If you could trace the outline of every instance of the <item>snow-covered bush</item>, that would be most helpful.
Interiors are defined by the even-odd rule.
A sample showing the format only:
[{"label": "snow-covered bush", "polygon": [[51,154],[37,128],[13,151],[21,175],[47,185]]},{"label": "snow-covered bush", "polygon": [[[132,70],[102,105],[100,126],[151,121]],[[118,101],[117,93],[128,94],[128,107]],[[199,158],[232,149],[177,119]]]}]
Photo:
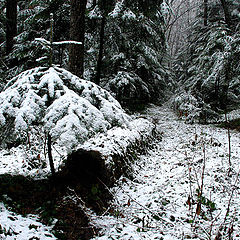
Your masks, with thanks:
[{"label": "snow-covered bush", "polygon": [[178,117],[185,120],[190,123],[197,122],[204,123],[213,121],[217,121],[220,116],[215,111],[211,110],[211,106],[196,98],[189,92],[185,92],[178,94],[173,98],[172,99],[172,106]]},{"label": "snow-covered bush", "polygon": [[116,98],[122,103],[126,105],[130,105],[130,101],[132,102],[138,98],[148,100],[150,99],[150,94],[148,85],[136,74],[134,73],[130,73],[123,71],[119,71],[113,78],[109,79],[107,79],[107,82],[105,88],[108,89],[115,94]]},{"label": "snow-covered bush", "polygon": [[198,106],[199,105],[197,99],[189,93],[182,93],[173,98],[172,103],[173,108],[177,114],[179,118],[184,118],[188,119],[190,117],[192,121],[192,118],[198,118],[200,110]]},{"label": "snow-covered bush", "polygon": [[120,126],[128,124],[130,117],[126,115],[120,105],[107,91],[102,89],[94,83],[83,80],[61,68],[54,67],[48,68],[36,68],[23,72],[11,80],[6,87],[4,91],[0,93],[0,140],[2,145],[9,143],[13,143],[17,141],[21,143],[30,137],[32,128],[38,128],[40,132],[49,134],[53,142],[65,147],[68,152],[71,152],[77,144],[82,143],[87,139],[99,132],[103,132],[114,126]]}]

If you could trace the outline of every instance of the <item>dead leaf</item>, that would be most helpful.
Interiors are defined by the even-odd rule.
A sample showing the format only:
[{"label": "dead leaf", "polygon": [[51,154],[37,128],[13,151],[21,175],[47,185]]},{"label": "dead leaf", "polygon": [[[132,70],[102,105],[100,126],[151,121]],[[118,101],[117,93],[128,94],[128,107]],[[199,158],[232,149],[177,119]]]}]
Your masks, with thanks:
[{"label": "dead leaf", "polygon": [[197,205],[196,214],[199,216],[201,212],[201,203],[198,203]]},{"label": "dead leaf", "polygon": [[122,180],[123,183],[126,183],[127,181],[124,177]]},{"label": "dead leaf", "polygon": [[191,197],[189,195],[188,198],[187,203],[189,207],[189,211],[191,207]]}]

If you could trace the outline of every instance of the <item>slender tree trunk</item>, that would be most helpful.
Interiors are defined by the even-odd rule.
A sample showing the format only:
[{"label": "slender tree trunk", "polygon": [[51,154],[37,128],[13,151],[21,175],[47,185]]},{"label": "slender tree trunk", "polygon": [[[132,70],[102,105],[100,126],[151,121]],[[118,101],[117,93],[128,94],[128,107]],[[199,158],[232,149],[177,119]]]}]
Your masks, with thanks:
[{"label": "slender tree trunk", "polygon": [[84,67],[84,46],[85,24],[85,15],[87,0],[71,0],[71,9],[70,30],[70,40],[78,41],[82,42],[82,45],[74,44],[70,45],[69,50],[69,70],[76,75],[80,77],[84,76],[83,75]]},{"label": "slender tree trunk", "polygon": [[49,66],[51,67],[53,63],[53,26],[54,22],[53,17],[53,13],[51,13],[50,16],[50,47],[51,47],[50,51],[49,62]]},{"label": "slender tree trunk", "polygon": [[48,153],[49,161],[51,172],[53,176],[55,175],[55,171],[54,166],[52,154],[52,141],[51,136],[48,132],[47,139],[47,143]]},{"label": "slender tree trunk", "polygon": [[222,7],[224,12],[225,20],[225,21],[229,28],[230,26],[231,28],[231,18],[227,2],[225,1],[227,0],[220,0],[221,2]]},{"label": "slender tree trunk", "polygon": [[207,26],[208,20],[208,0],[204,0],[204,26]]},{"label": "slender tree trunk", "polygon": [[9,54],[11,51],[13,47],[14,41],[14,37],[16,36],[17,32],[17,0],[6,0],[6,20],[7,18],[6,25],[6,54]]},{"label": "slender tree trunk", "polygon": [[95,83],[99,85],[100,83],[101,73],[102,67],[102,63],[104,47],[104,30],[105,26],[106,18],[104,15],[101,22],[100,37],[100,41],[99,52],[97,64],[96,70],[96,74]]}]

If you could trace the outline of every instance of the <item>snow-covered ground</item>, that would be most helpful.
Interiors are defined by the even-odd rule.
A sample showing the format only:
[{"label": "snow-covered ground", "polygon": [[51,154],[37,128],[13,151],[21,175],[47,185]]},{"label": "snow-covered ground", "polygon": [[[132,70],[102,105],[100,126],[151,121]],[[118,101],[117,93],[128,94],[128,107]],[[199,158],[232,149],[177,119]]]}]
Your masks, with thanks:
[{"label": "snow-covered ground", "polygon": [[[102,216],[92,216],[92,224],[102,228],[101,234],[93,239],[162,239],[166,240],[183,239],[215,239],[219,231],[225,230],[225,235],[222,239],[226,239],[231,234],[233,240],[240,239],[240,212],[239,183],[238,178],[240,151],[240,132],[231,131],[231,161],[232,169],[229,173],[228,146],[228,139],[227,130],[218,128],[214,126],[198,125],[199,124],[190,125],[178,120],[174,114],[166,107],[151,107],[145,115],[158,121],[158,127],[163,135],[162,141],[157,143],[154,149],[150,151],[148,155],[140,157],[139,161],[135,164],[134,180],[122,178],[112,190],[115,199],[112,203],[112,208]],[[197,211],[197,189],[201,189],[202,185],[201,211]],[[228,205],[230,210],[226,217]],[[232,234],[226,233],[233,229]],[[204,170],[204,178],[201,177]]]},{"label": "snow-covered ground", "polygon": [[[239,235],[240,229],[240,211],[239,182],[238,176],[240,155],[240,132],[231,131],[231,171],[229,171],[228,144],[227,130],[218,128],[210,125],[187,124],[177,119],[176,115],[167,107],[160,107],[152,106],[146,112],[144,116],[157,122],[157,126],[163,137],[147,155],[142,155],[134,165],[134,179],[132,180],[122,177],[111,191],[114,197],[110,207],[102,216],[92,215],[92,225],[97,226],[102,229],[94,239],[102,240],[107,239],[137,239],[162,239],[166,240],[185,239],[215,239],[218,233],[226,230],[224,239],[230,239],[225,236],[231,235],[234,240],[240,239]],[[15,232],[22,228],[26,238],[34,231],[38,239],[55,239],[46,233],[51,230],[36,222],[32,224],[30,218],[25,218],[8,211],[1,203],[0,208],[0,226],[5,229],[11,229]],[[7,163],[6,158],[12,158],[3,151],[0,154],[0,174],[12,169]],[[197,211],[197,190],[202,188],[201,211]],[[6,239],[22,239],[12,235]],[[31,224],[39,226],[35,228],[29,227]],[[18,221],[11,221],[14,217]],[[226,214],[229,205],[229,214]],[[5,236],[0,234],[0,239]],[[18,170],[14,167],[14,172]],[[23,162],[20,158],[19,163]]]},{"label": "snow-covered ground", "polygon": [[[36,159],[32,160],[32,154],[31,149],[27,149],[21,146],[17,147],[14,147],[9,150],[0,150],[0,174],[22,175],[23,176],[30,177],[34,179],[43,179],[48,177],[50,173],[50,167],[48,163],[48,159],[46,154],[44,154],[43,149],[38,148],[40,153]],[[65,149],[59,147],[53,149],[54,166],[57,170],[60,167],[64,159],[65,159],[66,153]]]},{"label": "snow-covered ground", "polygon": [[14,213],[6,209],[2,202],[1,204],[0,202],[0,239],[5,240],[22,240],[33,239],[50,240],[56,239],[52,233],[51,232],[52,228],[50,227],[45,226],[41,223],[39,221],[37,216],[35,215],[29,215],[25,217],[22,216]]}]

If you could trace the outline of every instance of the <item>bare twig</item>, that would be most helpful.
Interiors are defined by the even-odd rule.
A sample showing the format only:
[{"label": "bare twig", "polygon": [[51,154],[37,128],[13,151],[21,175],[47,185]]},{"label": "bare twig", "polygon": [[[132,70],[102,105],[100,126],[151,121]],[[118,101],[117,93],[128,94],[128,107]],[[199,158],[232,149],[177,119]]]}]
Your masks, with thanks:
[{"label": "bare twig", "polygon": [[230,211],[230,208],[233,195],[236,188],[236,186],[239,176],[240,172],[240,168],[239,170],[236,177],[234,184],[232,187],[231,195],[230,195],[228,203],[227,209],[223,223],[224,222],[225,224],[228,215]]}]

